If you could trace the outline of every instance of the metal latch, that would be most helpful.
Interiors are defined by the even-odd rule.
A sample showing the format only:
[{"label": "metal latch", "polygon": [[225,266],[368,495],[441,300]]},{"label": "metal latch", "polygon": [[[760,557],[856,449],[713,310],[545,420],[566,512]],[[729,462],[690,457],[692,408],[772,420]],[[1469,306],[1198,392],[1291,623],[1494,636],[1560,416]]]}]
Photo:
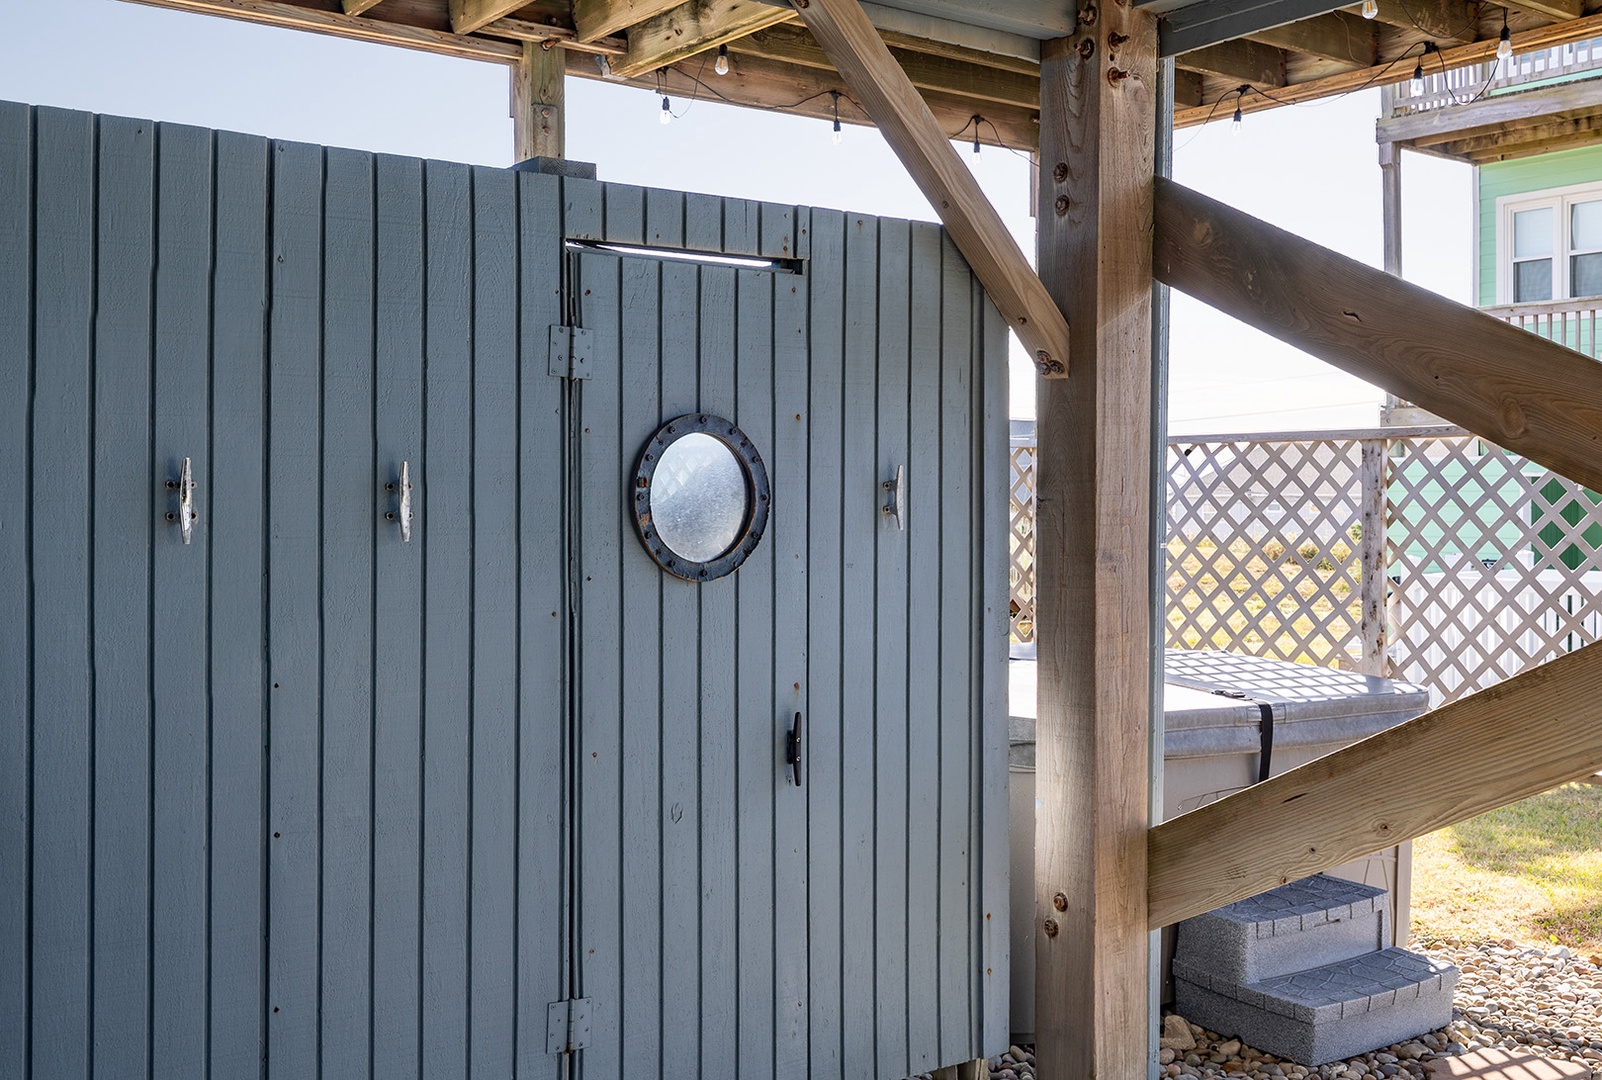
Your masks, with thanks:
[{"label": "metal latch", "polygon": [[548,1004],[547,1054],[570,1053],[585,1048],[590,1034],[591,1014],[591,999],[568,999]]},{"label": "metal latch", "polygon": [[590,379],[590,354],[591,332],[585,328],[554,325],[550,327],[549,374],[553,377],[576,379]]}]

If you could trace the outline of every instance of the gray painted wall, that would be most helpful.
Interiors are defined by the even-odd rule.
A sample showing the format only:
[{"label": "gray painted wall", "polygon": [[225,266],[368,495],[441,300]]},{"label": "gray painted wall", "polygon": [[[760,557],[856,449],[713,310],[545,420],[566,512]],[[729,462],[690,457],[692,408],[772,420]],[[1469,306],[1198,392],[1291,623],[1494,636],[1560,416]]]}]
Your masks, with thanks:
[{"label": "gray painted wall", "polygon": [[[935,226],[330,149],[0,102],[0,818],[0,1076],[896,1076],[998,1050],[1006,1044],[1004,327],[947,238]],[[625,490],[640,446],[666,418],[706,409],[739,422],[764,456],[775,491],[770,533],[738,573],[701,586],[662,575],[634,537]],[[799,273],[564,249],[564,238],[799,259]],[[546,1054],[546,1004],[571,995],[592,1000],[590,1045],[570,1060]],[[596,339],[590,381],[548,376],[548,327],[577,317]],[[166,519],[183,457],[199,481],[194,544]],[[806,714],[808,784],[789,784],[779,737],[797,710]],[[386,517],[402,461],[409,462],[417,513],[410,545]],[[909,526],[900,533],[876,509],[896,464],[907,466]]]}]

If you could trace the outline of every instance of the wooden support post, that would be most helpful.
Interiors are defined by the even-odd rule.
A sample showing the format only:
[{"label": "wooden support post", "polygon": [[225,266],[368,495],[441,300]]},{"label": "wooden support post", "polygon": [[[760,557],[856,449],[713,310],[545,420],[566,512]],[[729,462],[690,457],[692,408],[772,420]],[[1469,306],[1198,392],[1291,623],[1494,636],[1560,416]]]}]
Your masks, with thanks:
[{"label": "wooden support post", "polygon": [[565,158],[565,53],[560,46],[524,41],[521,60],[512,71],[512,112],[514,124],[515,161],[523,161],[538,157],[558,159]]},{"label": "wooden support post", "polygon": [[1359,543],[1361,577],[1359,585],[1361,609],[1359,638],[1363,651],[1356,668],[1361,674],[1384,677],[1388,630],[1387,596],[1389,581],[1385,572],[1386,527],[1385,514],[1387,498],[1385,470],[1387,439],[1365,439],[1360,442],[1361,459],[1359,473],[1360,506],[1362,534]]},{"label": "wooden support post", "polygon": [[1379,161],[1382,183],[1382,218],[1384,270],[1398,277],[1402,276],[1402,226],[1400,150],[1393,142],[1379,143]]},{"label": "wooden support post", "polygon": [[1073,371],[1066,381],[1038,381],[1037,598],[1038,669],[1035,1024],[1040,1075],[1044,1077],[1141,1077],[1149,1072],[1148,924],[1143,904],[1148,803],[1150,512],[1152,285],[1150,248],[1157,93],[1155,16],[1125,0],[1082,5],[1079,34],[1042,45],[1038,266],[1048,290],[1069,320]]}]

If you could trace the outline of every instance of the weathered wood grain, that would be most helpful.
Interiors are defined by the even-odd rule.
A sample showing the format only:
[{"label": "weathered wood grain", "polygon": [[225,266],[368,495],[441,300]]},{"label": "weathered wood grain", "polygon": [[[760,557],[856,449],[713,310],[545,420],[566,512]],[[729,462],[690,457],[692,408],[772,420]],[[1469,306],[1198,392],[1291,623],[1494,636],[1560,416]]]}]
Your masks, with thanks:
[{"label": "weathered wood grain", "polygon": [[547,47],[533,42],[523,42],[521,61],[512,70],[512,109],[514,129],[514,160],[525,161],[535,157],[565,158],[565,85],[566,67],[564,51],[560,46]]},{"label": "weathered wood grain", "polygon": [[[1157,113],[1156,18],[1139,9],[1106,4],[1081,39],[1058,39],[1043,46],[1041,179],[1038,208],[1040,273],[1070,321],[1075,368],[1070,380],[1037,384],[1037,551],[1045,553],[1037,569],[1038,713],[1034,944],[1037,1052],[1044,1076],[1138,1076],[1146,1072],[1148,1039],[1145,835],[1148,823],[1151,574],[1149,561],[1152,299],[1150,231]],[[1093,43],[1085,60],[1079,40]]]},{"label": "weathered wood grain", "polygon": [[[1149,922],[1155,929],[1540,792],[1602,766],[1602,649],[1587,647],[1151,829],[1149,840]],[[1405,782],[1399,782],[1399,770],[1409,770]]]},{"label": "weathered wood grain", "polygon": [[1154,272],[1158,279],[1243,321],[1496,443],[1593,488],[1602,487],[1602,366],[1590,358],[1293,235],[1166,179],[1157,182]]},{"label": "weathered wood grain", "polygon": [[612,62],[613,73],[624,78],[634,77],[680,61],[741,37],[753,31],[795,18],[795,11],[756,0],[690,0],[678,7],[629,28],[626,53]]},{"label": "weathered wood grain", "polygon": [[511,13],[524,5],[525,0],[449,0],[448,8],[452,31],[459,35],[471,33],[496,20]]}]

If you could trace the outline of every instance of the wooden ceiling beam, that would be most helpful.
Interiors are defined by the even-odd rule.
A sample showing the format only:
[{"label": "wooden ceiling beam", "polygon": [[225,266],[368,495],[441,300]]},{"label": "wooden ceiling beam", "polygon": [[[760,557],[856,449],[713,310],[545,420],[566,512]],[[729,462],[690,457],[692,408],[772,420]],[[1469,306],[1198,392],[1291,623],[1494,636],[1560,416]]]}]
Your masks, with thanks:
[{"label": "wooden ceiling beam", "polygon": [[1552,20],[1567,20],[1581,17],[1584,13],[1584,0],[1507,0],[1507,7]]},{"label": "wooden ceiling beam", "polygon": [[1176,67],[1184,70],[1223,77],[1235,82],[1261,87],[1278,88],[1286,85],[1286,57],[1279,49],[1250,40],[1239,39],[1181,54],[1175,58]]},{"label": "wooden ceiling beam", "polygon": [[[1246,94],[1240,105],[1243,112],[1256,112],[1286,104],[1294,104],[1342,94],[1363,88],[1395,84],[1411,77],[1411,68],[1403,63],[1341,73],[1276,89],[1272,100],[1263,95]],[[1513,33],[1515,51],[1537,51],[1602,35],[1602,14],[1593,14],[1584,18]],[[1439,63],[1448,68],[1484,61],[1495,56],[1498,40],[1494,38],[1439,50]],[[1175,110],[1175,128],[1182,128],[1205,122],[1210,116],[1224,111],[1213,107],[1220,97],[1232,97],[1233,87],[1211,96],[1213,100],[1198,106]]]},{"label": "wooden ceiling beam", "polygon": [[350,39],[390,45],[459,58],[511,64],[520,61],[522,50],[519,44],[473,36],[459,36],[446,31],[388,21],[282,0],[130,0],[148,6],[228,17],[248,22],[320,33]]},{"label": "wooden ceiling beam", "polygon": [[1006,55],[880,28],[880,37],[893,51],[914,52],[1030,76],[1039,79],[1040,62],[1022,57]]},{"label": "wooden ceiling beam", "polygon": [[[1477,6],[1467,0],[1377,0],[1378,10],[1374,22],[1424,34],[1436,41],[1455,40],[1466,44],[1474,41],[1477,35],[1479,22]],[[1360,19],[1360,6],[1344,10]]]},{"label": "wooden ceiling beam", "polygon": [[467,34],[475,31],[495,20],[508,15],[525,4],[526,0],[449,0],[449,14],[452,31],[457,34]]},{"label": "wooden ceiling beam", "polygon": [[1378,63],[1378,35],[1373,22],[1338,11],[1329,14],[1288,24],[1249,35],[1251,40],[1280,49],[1304,53],[1359,68],[1368,68]]},{"label": "wooden ceiling beam", "polygon": [[[1602,767],[1602,648],[1591,645],[1155,827],[1148,834],[1148,920],[1154,930],[1552,788]],[[1427,762],[1399,783],[1397,770]]]},{"label": "wooden ceiling beam", "polygon": [[795,18],[795,10],[754,0],[692,0],[627,31],[627,53],[613,64],[613,71],[622,77],[630,77],[671,64],[737,39],[760,29]]},{"label": "wooden ceiling beam", "polygon": [[1068,374],[1068,323],[967,166],[958,157],[948,137],[855,0],[812,0],[800,11],[804,22],[940,217],[954,241],[1007,322],[1046,376],[1062,376]]},{"label": "wooden ceiling beam", "polygon": [[[833,120],[833,104],[828,90],[847,90],[845,82],[832,68],[826,70],[783,63],[756,56],[741,56],[727,76],[717,77],[701,72],[700,96],[707,100],[717,100],[826,121]],[[979,141],[986,146],[1007,146],[1024,153],[1034,149],[1040,136],[1036,110],[998,104],[985,110]],[[971,146],[973,101],[929,90],[921,96],[949,138],[960,137]],[[564,47],[569,77],[595,79],[652,90],[657,87],[654,70],[625,81],[601,74],[594,56],[579,55],[573,47]],[[668,93],[675,99],[688,98],[698,90],[695,81],[701,62],[694,58],[669,68],[664,77]],[[872,127],[872,121],[849,96],[842,96],[839,105],[842,123]],[[650,109],[654,103],[646,98],[639,107]]]},{"label": "wooden ceiling beam", "polygon": [[[891,52],[913,84],[922,91],[933,91],[968,97],[978,102],[993,102],[1033,109],[1039,108],[1039,78],[1008,71],[959,62],[938,56],[892,48]],[[834,68],[816,39],[802,26],[779,25],[766,28],[730,43],[731,53],[752,55],[832,72]]]},{"label": "wooden ceiling beam", "polygon": [[626,50],[626,44],[621,38],[611,37],[581,42],[577,41],[573,29],[514,18],[502,18],[485,26],[479,33],[486,36],[501,37],[516,41],[540,44],[549,43],[562,46],[566,50],[620,57]]},{"label": "wooden ceiling beam", "polygon": [[669,11],[681,4],[684,0],[573,0],[572,6],[575,40],[586,42],[621,33],[626,29]]},{"label": "wooden ceiling beam", "polygon": [[1602,365],[1589,357],[1313,243],[1161,177],[1157,187],[1154,274],[1159,280],[1291,345],[1594,490],[1602,489]]},{"label": "wooden ceiling beam", "polygon": [[381,0],[342,0],[342,8],[344,13],[351,16],[360,15],[377,4]]}]

